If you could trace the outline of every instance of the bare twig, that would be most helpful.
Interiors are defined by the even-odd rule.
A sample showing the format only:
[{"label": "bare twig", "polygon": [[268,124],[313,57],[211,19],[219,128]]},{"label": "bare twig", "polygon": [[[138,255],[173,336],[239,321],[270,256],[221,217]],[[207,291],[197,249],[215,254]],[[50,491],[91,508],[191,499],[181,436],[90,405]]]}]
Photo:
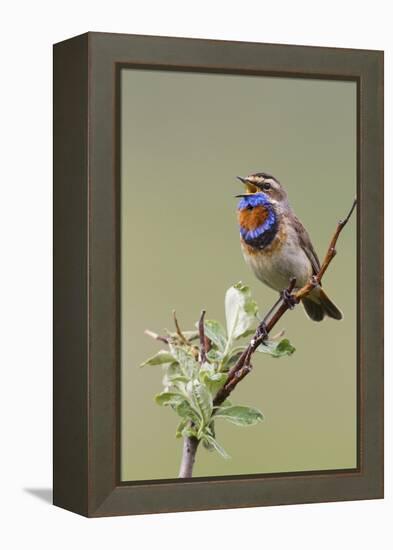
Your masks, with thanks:
[{"label": "bare twig", "polygon": [[179,325],[175,310],[173,310],[173,317],[177,335],[178,335],[182,343],[187,345],[188,343],[187,339],[186,339],[181,330]]},{"label": "bare twig", "polygon": [[204,319],[206,312],[205,310],[202,310],[198,325],[199,331],[200,349],[199,356],[199,360],[202,365],[206,360],[206,341],[204,325]]},{"label": "bare twig", "polygon": [[339,221],[335,232],[330,243],[328,250],[326,254],[320,270],[318,274],[306,285],[296,293],[296,298],[300,300],[306,296],[315,286],[321,282],[322,278],[330,264],[333,259],[337,253],[336,248],[336,244],[339,236],[341,232],[346,225],[350,218],[354,210],[357,203],[357,199],[354,199],[352,206],[349,212],[344,220]]},{"label": "bare twig", "polygon": [[167,344],[169,344],[170,340],[169,338],[159,335],[147,329],[143,332],[147,335],[152,338],[156,340],[161,341]]}]

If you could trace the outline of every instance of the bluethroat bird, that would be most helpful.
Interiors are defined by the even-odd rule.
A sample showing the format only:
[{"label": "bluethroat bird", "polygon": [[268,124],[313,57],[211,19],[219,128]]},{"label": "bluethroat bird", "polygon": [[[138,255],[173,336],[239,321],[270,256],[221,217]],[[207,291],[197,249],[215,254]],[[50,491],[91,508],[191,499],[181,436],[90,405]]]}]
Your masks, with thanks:
[{"label": "bluethroat bird", "polygon": [[[250,266],[256,277],[269,287],[281,293],[285,292],[292,278],[296,278],[296,288],[302,288],[320,269],[320,262],[307,232],[293,211],[289,204],[285,190],[276,178],[264,172],[259,172],[246,177],[237,177],[246,187],[246,194],[237,195],[240,199],[237,212],[240,229],[241,246],[246,263]],[[308,317],[314,321],[320,321],[324,319],[325,315],[338,320],[342,319],[342,313],[330,299],[322,288],[318,284],[302,302]]]}]

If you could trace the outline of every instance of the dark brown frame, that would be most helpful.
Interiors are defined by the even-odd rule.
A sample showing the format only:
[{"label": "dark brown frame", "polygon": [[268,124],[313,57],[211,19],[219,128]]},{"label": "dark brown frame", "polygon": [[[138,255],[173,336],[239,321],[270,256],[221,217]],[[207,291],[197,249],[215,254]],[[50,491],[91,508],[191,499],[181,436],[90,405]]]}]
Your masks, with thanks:
[{"label": "dark brown frame", "polygon": [[[54,45],[54,504],[89,517],[117,515],[378,498],[383,498],[383,52],[377,51],[294,46],[98,33],[88,33]],[[122,483],[119,477],[119,241],[119,149],[117,139],[119,123],[119,73],[123,66],[251,75],[269,75],[357,81],[358,95],[358,468],[350,470],[171,480]]]}]

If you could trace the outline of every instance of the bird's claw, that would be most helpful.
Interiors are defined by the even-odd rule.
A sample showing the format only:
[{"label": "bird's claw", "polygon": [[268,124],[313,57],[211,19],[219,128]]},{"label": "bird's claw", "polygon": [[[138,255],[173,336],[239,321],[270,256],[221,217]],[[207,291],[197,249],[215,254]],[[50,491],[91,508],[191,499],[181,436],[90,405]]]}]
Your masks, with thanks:
[{"label": "bird's claw", "polygon": [[256,341],[257,341],[261,340],[262,342],[268,338],[268,334],[267,327],[265,321],[263,321],[258,325],[255,336],[253,340]]},{"label": "bird's claw", "polygon": [[289,309],[292,309],[297,305],[298,301],[292,293],[287,290],[289,289],[286,289],[281,292],[281,297],[284,303],[287,305]]}]

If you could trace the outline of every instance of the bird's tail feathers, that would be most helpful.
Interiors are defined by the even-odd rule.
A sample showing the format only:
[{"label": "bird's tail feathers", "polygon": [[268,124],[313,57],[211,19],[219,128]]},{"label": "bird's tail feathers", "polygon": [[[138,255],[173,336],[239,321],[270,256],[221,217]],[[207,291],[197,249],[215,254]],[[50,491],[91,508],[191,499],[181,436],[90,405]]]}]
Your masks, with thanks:
[{"label": "bird's tail feathers", "polygon": [[343,318],[343,314],[342,313],[338,308],[330,299],[321,287],[319,294],[320,302],[323,307],[325,312],[327,316],[337,320],[341,320]]},{"label": "bird's tail feathers", "polygon": [[323,307],[320,303],[315,301],[310,298],[305,298],[301,301],[307,314],[310,319],[318,322],[324,320],[325,312]]},{"label": "bird's tail feathers", "polygon": [[323,320],[326,315],[331,318],[338,320],[342,320],[343,315],[336,305],[332,302],[323,289],[319,287],[318,290],[318,297],[314,296],[304,298],[302,302],[306,312],[310,319],[318,322]]}]

